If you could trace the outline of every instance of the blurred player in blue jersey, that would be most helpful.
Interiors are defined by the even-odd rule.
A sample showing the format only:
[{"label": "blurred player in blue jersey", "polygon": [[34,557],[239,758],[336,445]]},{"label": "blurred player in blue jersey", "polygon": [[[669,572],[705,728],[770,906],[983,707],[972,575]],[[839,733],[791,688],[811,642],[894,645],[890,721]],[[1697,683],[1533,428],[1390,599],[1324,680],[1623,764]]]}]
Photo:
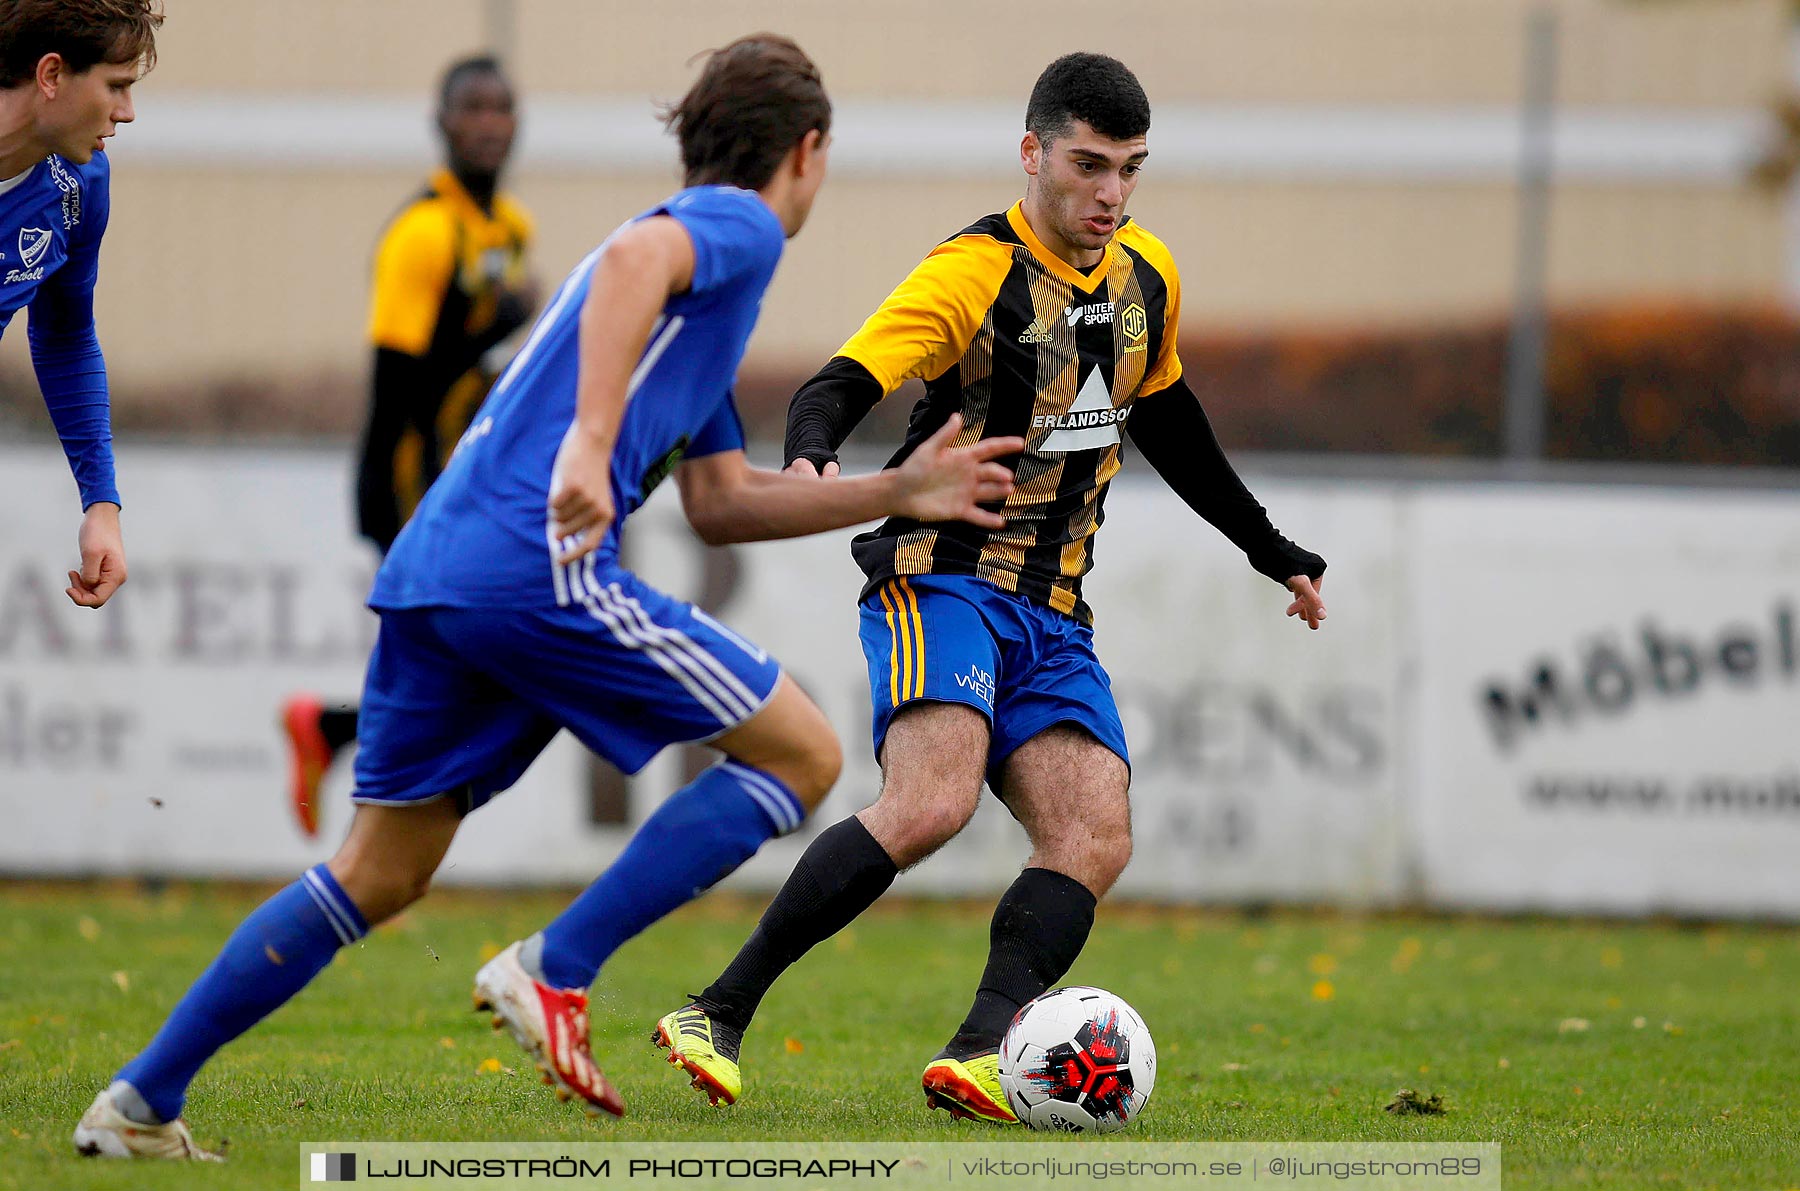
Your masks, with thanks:
[{"label": "blurred player in blue jersey", "polygon": [[80,570],[69,572],[68,596],[81,607],[100,608],[126,579],[111,440],[110,411],[105,364],[95,332],[93,306],[99,248],[109,216],[109,169],[103,142],[135,117],[130,88],[154,59],[154,38],[163,16],[153,0],[0,0],[0,334],[18,311],[29,306],[28,339],[41,391],[76,480],[84,514],[79,534]]},{"label": "blurred player in blue jersey", "polygon": [[560,728],[631,773],[671,743],[710,741],[726,758],[672,796],[643,823],[616,862],[541,932],[508,947],[476,974],[475,1001],[513,1034],[563,1098],[579,1097],[590,1112],[623,1113],[623,1102],[590,1056],[585,990],[617,947],[736,868],[770,838],[794,830],[836,781],[842,754],[824,716],[767,654],[701,612],[650,587],[619,563],[621,527],[664,477],[675,473],[688,519],[704,539],[717,543],[797,536],[891,515],[999,527],[1000,517],[982,506],[1012,492],[1011,471],[995,460],[1024,446],[1018,437],[954,449],[955,417],[898,469],[830,484],[748,467],[730,386],[785,241],[802,227],[825,173],[831,109],[815,66],[791,40],[758,34],[716,51],[667,121],[679,138],[688,188],[618,229],[565,280],[382,565],[370,600],[382,623],[364,686],[355,819],[340,851],[263,905],[240,926],[153,1040],[96,1099],[74,1134],[85,1154],[205,1158],[179,1117],[191,1079],[213,1053],[295,995],[346,945],[423,895],[464,817],[513,783]]}]

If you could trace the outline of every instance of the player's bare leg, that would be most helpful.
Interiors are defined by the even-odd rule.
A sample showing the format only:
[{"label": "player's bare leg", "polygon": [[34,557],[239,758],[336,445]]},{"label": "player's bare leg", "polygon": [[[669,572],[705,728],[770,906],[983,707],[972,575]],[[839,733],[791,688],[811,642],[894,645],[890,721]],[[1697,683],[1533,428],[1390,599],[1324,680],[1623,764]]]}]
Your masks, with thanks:
[{"label": "player's bare leg", "polygon": [[930,1103],[959,1115],[1003,1122],[1015,1119],[999,1088],[997,1047],[1017,1009],[1063,976],[1078,955],[1091,927],[1095,903],[1114,883],[1132,854],[1126,763],[1082,728],[1060,723],[1031,738],[1008,758],[1001,776],[1001,794],[1033,843],[1033,852],[1025,869],[1001,898],[992,920],[989,958],[971,1010],[956,1035],[927,1069],[924,1079]]},{"label": "player's bare leg", "polygon": [[456,798],[447,796],[414,805],[358,805],[347,838],[326,865],[371,926],[377,925],[423,898],[462,821]]},{"label": "player's bare leg", "polygon": [[1085,730],[1072,724],[1057,724],[1026,742],[1007,759],[1001,781],[1004,800],[1027,832],[1034,848],[1027,866],[1058,872],[1083,884],[1097,899],[1106,896],[1132,857],[1128,767],[1122,759]]},{"label": "player's bare leg", "polygon": [[810,813],[829,793],[841,772],[843,760],[841,746],[822,710],[784,673],[776,689],[764,706],[746,722],[711,743],[732,759],[764,771],[782,780],[798,797]]},{"label": "player's bare leg", "polygon": [[882,751],[883,784],[877,801],[855,816],[902,871],[911,867],[937,851],[967,825],[979,804],[990,742],[989,722],[979,711],[958,703],[914,703],[897,711],[889,727]]}]

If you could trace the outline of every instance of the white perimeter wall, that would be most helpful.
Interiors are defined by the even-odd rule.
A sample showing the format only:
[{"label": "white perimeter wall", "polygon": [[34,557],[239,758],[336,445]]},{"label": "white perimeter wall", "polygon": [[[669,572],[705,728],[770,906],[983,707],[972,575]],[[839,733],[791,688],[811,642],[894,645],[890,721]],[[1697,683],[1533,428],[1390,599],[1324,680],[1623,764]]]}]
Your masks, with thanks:
[{"label": "white perimeter wall", "polygon": [[[1800,916],[1800,494],[1570,486],[1436,485],[1253,478],[1253,487],[1285,530],[1330,558],[1328,626],[1314,635],[1281,615],[1285,597],[1156,482],[1115,484],[1088,594],[1132,744],[1137,852],[1119,895],[1170,900],[1309,902]],[[289,822],[277,708],[289,690],[354,695],[375,621],[360,605],[374,557],[349,534],[348,463],[339,452],[134,447],[122,466],[132,582],[100,613],[74,609],[61,593],[77,523],[72,485],[55,449],[0,448],[0,873],[286,875],[327,855],[349,820],[347,765],[332,775],[322,841],[304,841]],[[860,583],[843,535],[706,554],[683,529],[676,502],[661,495],[629,528],[633,563],[672,592],[696,597],[707,583],[727,594],[718,614],[776,654],[824,706],[848,746],[845,777],[816,820],[827,824],[867,803],[877,787],[853,602]],[[591,820],[587,755],[563,738],[513,790],[472,820],[447,861],[447,881],[584,882],[617,852],[629,828]],[[991,797],[967,833],[901,882],[912,893],[996,891],[1028,854],[1021,830]],[[805,837],[770,845],[733,880],[741,888],[772,888],[792,866]],[[679,782],[680,757],[666,753],[630,786],[634,822]]]}]

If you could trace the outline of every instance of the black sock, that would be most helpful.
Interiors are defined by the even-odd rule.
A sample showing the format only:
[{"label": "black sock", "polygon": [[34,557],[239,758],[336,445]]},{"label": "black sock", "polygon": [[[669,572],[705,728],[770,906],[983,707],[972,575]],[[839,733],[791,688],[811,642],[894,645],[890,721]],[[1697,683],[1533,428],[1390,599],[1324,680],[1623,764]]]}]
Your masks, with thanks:
[{"label": "black sock", "polygon": [[335,753],[357,738],[358,709],[354,704],[322,708],[319,718],[320,730],[329,748]]},{"label": "black sock", "polygon": [[878,899],[892,883],[898,871],[891,858],[857,818],[850,817],[825,830],[809,846],[745,943],[720,977],[698,999],[711,1016],[739,1030],[747,1028],[764,995],[779,976],[813,946],[841,930]]},{"label": "black sock", "polygon": [[950,1056],[959,1059],[996,1048],[1020,1007],[1049,988],[1067,972],[1082,949],[1092,927],[1096,904],[1095,895],[1075,879],[1044,868],[1026,868],[1003,895],[991,920],[989,957],[973,1006],[948,1048]]}]

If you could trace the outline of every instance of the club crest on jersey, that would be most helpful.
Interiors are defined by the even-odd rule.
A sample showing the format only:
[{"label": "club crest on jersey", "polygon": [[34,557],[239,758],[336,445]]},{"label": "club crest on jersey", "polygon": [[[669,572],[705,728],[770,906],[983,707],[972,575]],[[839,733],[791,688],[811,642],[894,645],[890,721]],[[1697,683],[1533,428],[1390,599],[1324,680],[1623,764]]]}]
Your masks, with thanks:
[{"label": "club crest on jersey", "polygon": [[23,266],[28,269],[35,267],[44,257],[52,243],[52,232],[48,229],[26,227],[20,229],[17,246]]},{"label": "club crest on jersey", "polygon": [[1128,339],[1135,341],[1143,338],[1147,332],[1147,318],[1144,307],[1134,302],[1127,306],[1119,316],[1121,328]]}]

